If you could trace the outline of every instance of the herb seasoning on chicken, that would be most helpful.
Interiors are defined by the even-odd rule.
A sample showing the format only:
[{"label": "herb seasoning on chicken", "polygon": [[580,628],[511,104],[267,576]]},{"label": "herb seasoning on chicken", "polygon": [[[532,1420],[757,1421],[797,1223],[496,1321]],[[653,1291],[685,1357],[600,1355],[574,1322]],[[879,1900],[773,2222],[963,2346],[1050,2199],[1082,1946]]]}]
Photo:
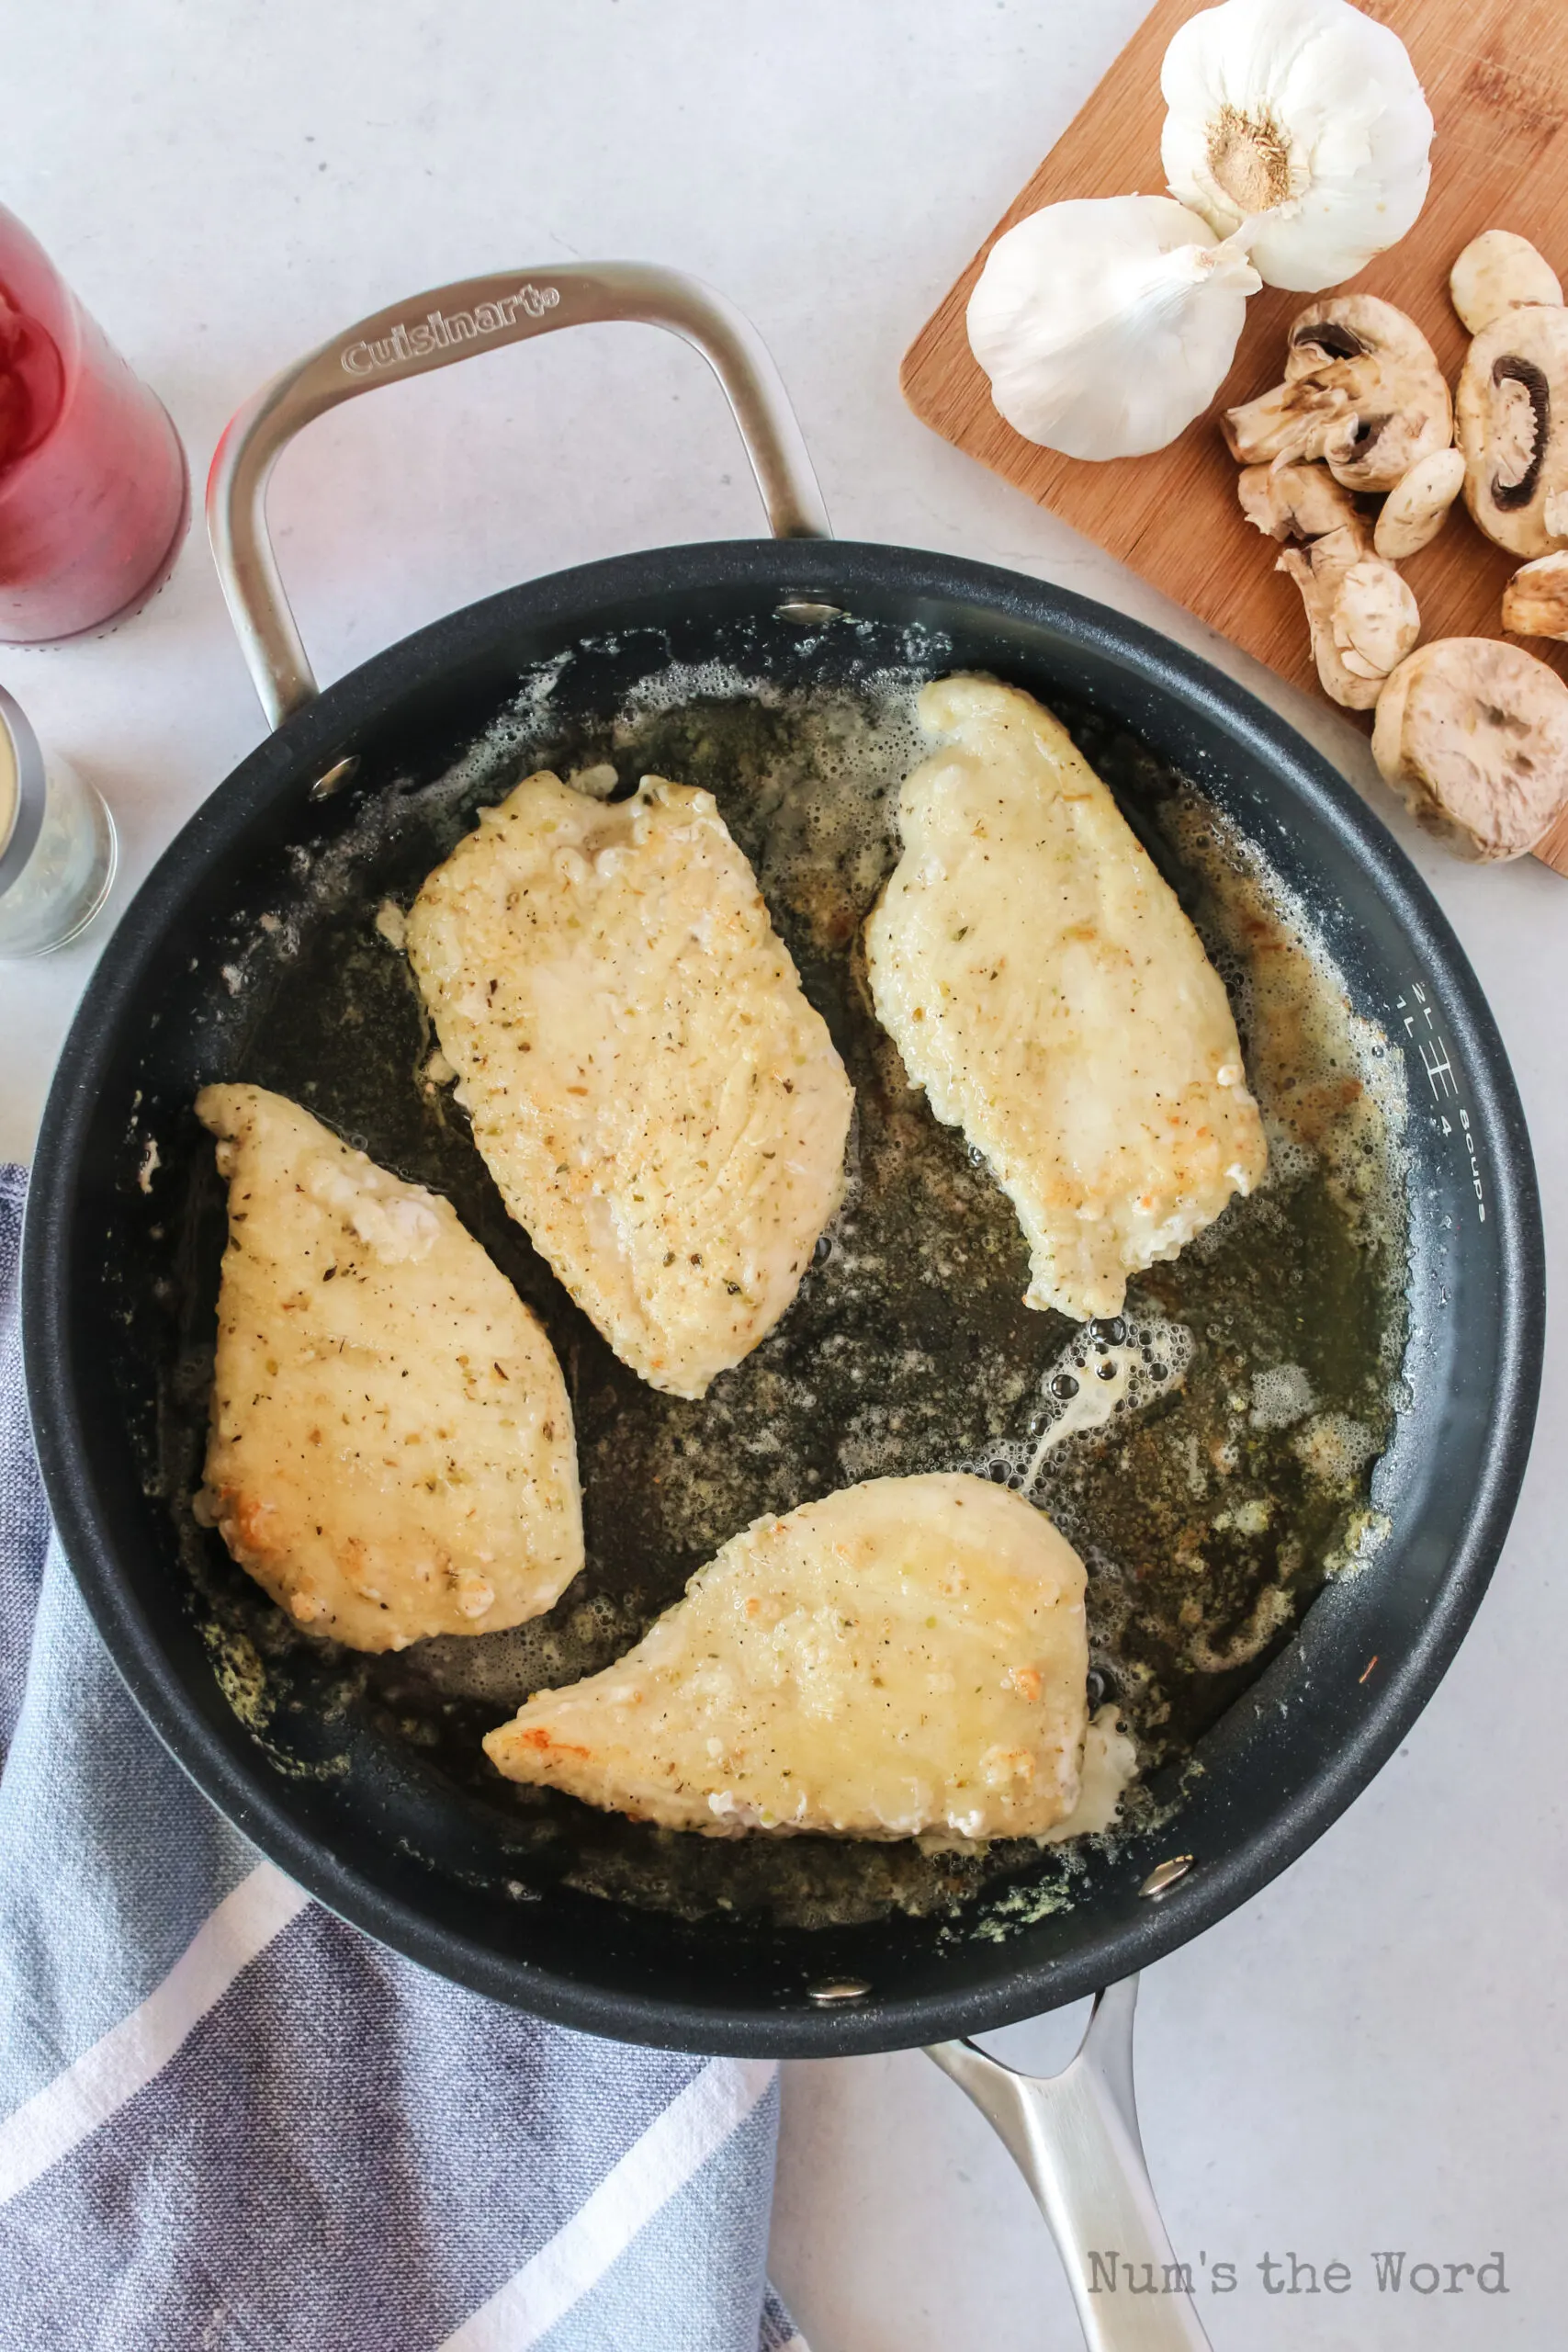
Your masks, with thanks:
[{"label": "herb seasoning on chicken", "polygon": [[822,1019],[806,1000],[788,952],[774,933],[753,874],[707,793],[649,776],[632,799],[605,806],[542,773],[525,779],[427,880],[407,921],[408,953],[481,1151],[510,1211],[619,1356],[653,1386],[693,1399],[755,1347],[789,1306],[818,1238],[839,1204],[852,1091]]},{"label": "herb seasoning on chicken", "polygon": [[197,1114],[218,1138],[219,1170],[229,1180],[229,1242],[222,1264],[211,1425],[199,1515],[219,1527],[233,1557],[302,1627],[369,1652],[396,1649],[436,1634],[481,1634],[514,1626],[548,1610],[583,1566],[583,1545],[572,1418],[559,1369],[543,1329],[442,1198],[381,1170],[284,1097],[250,1085],[215,1085],[198,1095]]},{"label": "herb seasoning on chicken", "polygon": [[[1045,1515],[1018,1497],[970,1475],[876,1478],[753,1525],[727,1544],[634,1650],[587,1680],[538,1694],[484,1743],[493,1762],[508,1778],[554,1786],[597,1805],[671,1826],[725,1836],[750,1829],[899,1839],[933,1832],[972,1841],[1104,1827],[1133,1763],[1131,1745],[1102,1721],[1096,1734],[1095,1819],[1079,1812],[1089,1730],[1083,1563]],[[1120,1776],[1105,1774],[1107,1745],[1122,1754]]]},{"label": "herb seasoning on chicken", "polygon": [[1025,694],[985,679],[956,677],[924,688],[918,707],[926,730],[956,738],[905,780],[898,810],[905,854],[865,929],[875,1010],[940,1120],[964,1129],[1017,1208],[1032,1256],[1027,1304],[1084,1318],[1120,1312],[1129,1274],[1171,1256],[1264,1175],[1267,1150],[1224,989],[1178,901],[1060,722]]}]

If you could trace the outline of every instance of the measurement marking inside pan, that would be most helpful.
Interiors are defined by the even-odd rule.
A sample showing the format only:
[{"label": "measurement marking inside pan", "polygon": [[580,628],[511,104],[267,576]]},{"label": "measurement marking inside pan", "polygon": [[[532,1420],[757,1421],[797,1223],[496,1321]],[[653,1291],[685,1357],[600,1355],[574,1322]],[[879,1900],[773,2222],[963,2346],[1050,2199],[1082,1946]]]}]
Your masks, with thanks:
[{"label": "measurement marking inside pan", "polygon": [[1445,1035],[1437,1026],[1427,985],[1416,981],[1395,1001],[1406,1037],[1413,1039],[1436,1111],[1439,1130],[1446,1139],[1458,1134],[1459,1148],[1467,1157],[1470,1183],[1476,1203],[1478,1222],[1486,1222],[1485,1193],[1474,1129],[1468,1108],[1460,1098],[1460,1084]]}]

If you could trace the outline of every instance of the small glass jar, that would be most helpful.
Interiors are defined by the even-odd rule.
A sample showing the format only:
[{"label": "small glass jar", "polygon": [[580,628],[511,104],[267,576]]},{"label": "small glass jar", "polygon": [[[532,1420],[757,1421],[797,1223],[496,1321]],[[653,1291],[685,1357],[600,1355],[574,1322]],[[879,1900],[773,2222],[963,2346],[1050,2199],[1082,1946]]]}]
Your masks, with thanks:
[{"label": "small glass jar", "polygon": [[39,956],[78,937],[103,906],[113,882],[118,853],[115,826],[102,797],[61,758],[44,756],[30,725],[12,696],[0,688],[0,959]]}]

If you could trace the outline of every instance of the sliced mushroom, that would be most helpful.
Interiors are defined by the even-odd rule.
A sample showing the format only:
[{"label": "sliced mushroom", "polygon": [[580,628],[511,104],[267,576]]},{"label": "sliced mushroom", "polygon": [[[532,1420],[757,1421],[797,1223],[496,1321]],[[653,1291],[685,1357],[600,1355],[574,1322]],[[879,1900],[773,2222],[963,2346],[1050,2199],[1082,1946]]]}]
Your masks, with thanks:
[{"label": "sliced mushroom", "polygon": [[1232,453],[1245,464],[1323,458],[1340,484],[1356,491],[1389,491],[1422,458],[1452,443],[1452,409],[1449,390],[1430,345],[1413,321],[1393,305],[1362,294],[1316,302],[1299,313],[1291,330],[1284,385],[1225,413],[1222,424]]},{"label": "sliced mushroom", "polygon": [[1416,642],[1420,618],[1413,594],[1393,566],[1370,552],[1365,527],[1359,519],[1298,548],[1288,548],[1275,567],[1295,580],[1303,597],[1319,678],[1328,695],[1347,708],[1371,708],[1377,701],[1383,679]]},{"label": "sliced mushroom", "polygon": [[1352,677],[1380,684],[1416,645],[1420,625],[1416,598],[1393,564],[1372,553],[1358,560],[1345,574],[1333,603],[1331,617],[1334,641],[1344,668]]},{"label": "sliced mushroom", "polygon": [[1510,308],[1522,303],[1562,306],[1563,299],[1561,283],[1542,255],[1527,239],[1511,232],[1491,229],[1473,239],[1460,254],[1450,272],[1450,288],[1452,303],[1467,331],[1475,335]]},{"label": "sliced mushroom", "polygon": [[1547,514],[1561,523],[1563,510],[1557,503],[1568,486],[1568,309],[1538,304],[1511,307],[1475,336],[1458,389],[1458,441],[1466,460],[1465,501],[1479,526],[1497,543],[1525,559],[1546,554],[1554,541]]},{"label": "sliced mushroom", "polygon": [[1465,480],[1465,462],[1461,451],[1450,446],[1422,458],[1390,492],[1377,518],[1372,540],[1377,555],[1394,562],[1420,550],[1438,536]]},{"label": "sliced mushroom", "polygon": [[1568,688],[1542,661],[1500,639],[1461,638],[1437,640],[1414,651],[1388,678],[1378,702],[1372,746],[1378,767],[1422,826],[1461,854],[1473,860],[1500,861],[1521,855],[1540,840],[1568,800]]},{"label": "sliced mushroom", "polygon": [[1517,634],[1568,640],[1568,551],[1557,551],[1520,567],[1504,591],[1501,614],[1503,628]]},{"label": "sliced mushroom", "polygon": [[1222,430],[1232,455],[1244,465],[1308,461],[1324,457],[1328,441],[1343,431],[1352,413],[1349,393],[1342,385],[1289,380],[1250,401],[1223,413]]},{"label": "sliced mushroom", "polygon": [[1312,539],[1359,519],[1354,500],[1321,463],[1287,462],[1275,465],[1258,464],[1244,468],[1238,478],[1238,495],[1246,518],[1263,533],[1277,539]]}]

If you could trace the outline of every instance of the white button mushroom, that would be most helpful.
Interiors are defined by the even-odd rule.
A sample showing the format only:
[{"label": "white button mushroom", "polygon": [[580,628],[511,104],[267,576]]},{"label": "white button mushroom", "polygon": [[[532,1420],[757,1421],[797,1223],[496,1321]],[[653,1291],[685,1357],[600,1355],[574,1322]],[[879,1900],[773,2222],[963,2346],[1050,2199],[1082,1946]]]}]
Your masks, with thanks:
[{"label": "white button mushroom", "polygon": [[1496,862],[1517,857],[1536,846],[1568,802],[1568,688],[1547,665],[1521,649],[1496,639],[1467,638],[1435,640],[1410,654],[1389,677],[1378,700],[1372,746],[1376,764],[1421,825],[1462,857]]},{"label": "white button mushroom", "polygon": [[1411,468],[1390,492],[1377,518],[1372,540],[1377,554],[1393,562],[1419,551],[1438,536],[1465,481],[1464,455],[1451,447],[1430,453]]},{"label": "white button mushroom", "polygon": [[1568,641],[1568,551],[1555,551],[1519,568],[1506,587],[1502,600],[1501,617],[1503,627],[1513,633]]},{"label": "white button mushroom", "polygon": [[1415,643],[1419,631],[1419,615],[1414,595],[1393,567],[1370,552],[1365,526],[1359,519],[1280,557],[1276,568],[1294,579],[1303,594],[1320,681],[1331,697],[1348,708],[1371,708],[1377,702],[1383,679]]},{"label": "white button mushroom", "polygon": [[[1238,478],[1238,498],[1247,519],[1266,535],[1277,539],[1313,539],[1359,519],[1353,496],[1336,481],[1326,466],[1316,461],[1245,466]],[[1462,481],[1462,459],[1458,469]]]},{"label": "white button mushroom", "polygon": [[1414,594],[1393,565],[1374,554],[1356,561],[1345,574],[1333,601],[1330,616],[1335,644],[1345,670],[1356,678],[1381,683],[1414,646],[1419,634],[1419,614]]},{"label": "white button mushroom", "polygon": [[1284,384],[1257,400],[1225,412],[1222,425],[1233,454],[1244,463],[1323,458],[1340,484],[1359,492],[1391,491],[1420,459],[1451,445],[1454,415],[1446,380],[1426,335],[1403,311],[1373,296],[1337,297],[1303,309],[1291,327]]},{"label": "white button mushroom", "polygon": [[1473,338],[1457,393],[1458,440],[1466,462],[1465,500],[1474,519],[1486,536],[1522,558],[1549,553],[1554,535],[1550,517],[1562,522],[1561,498],[1568,489],[1568,309],[1532,303],[1506,309]]},{"label": "white button mushroom", "polygon": [[1537,249],[1524,237],[1504,230],[1489,230],[1471,241],[1456,259],[1450,276],[1450,291],[1454,307],[1469,334],[1477,334],[1508,309],[1522,303],[1562,306],[1561,281]]}]

